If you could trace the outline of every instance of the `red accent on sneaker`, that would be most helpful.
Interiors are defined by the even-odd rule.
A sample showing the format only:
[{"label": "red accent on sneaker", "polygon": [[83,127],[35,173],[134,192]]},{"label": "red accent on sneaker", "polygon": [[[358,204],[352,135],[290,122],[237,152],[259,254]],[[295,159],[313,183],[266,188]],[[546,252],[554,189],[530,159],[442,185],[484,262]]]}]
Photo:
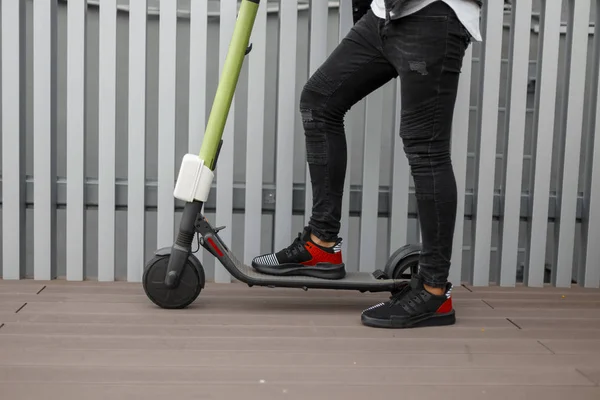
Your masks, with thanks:
[{"label": "red accent on sneaker", "polygon": [[311,260],[306,261],[301,263],[303,265],[310,266],[314,266],[319,263],[342,264],[342,255],[341,251],[337,252],[329,252],[322,249],[314,244],[310,242],[306,242],[305,247],[312,257]]},{"label": "red accent on sneaker", "polygon": [[440,306],[436,312],[438,314],[445,314],[450,312],[453,310],[452,299],[450,296],[441,306]]}]

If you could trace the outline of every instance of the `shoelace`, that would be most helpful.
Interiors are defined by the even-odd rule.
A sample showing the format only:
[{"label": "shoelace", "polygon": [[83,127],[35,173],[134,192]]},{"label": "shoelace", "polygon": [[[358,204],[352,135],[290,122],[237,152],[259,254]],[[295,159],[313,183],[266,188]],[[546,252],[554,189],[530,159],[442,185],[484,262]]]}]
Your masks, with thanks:
[{"label": "shoelace", "polygon": [[301,239],[301,233],[299,233],[298,236],[291,245],[287,248],[285,250],[286,255],[291,258],[292,257],[297,255],[304,247],[304,246]]},{"label": "shoelace", "polygon": [[390,297],[390,305],[395,305],[399,303],[408,296],[407,295],[412,289],[410,285],[411,284],[408,284],[404,286],[397,292]]}]

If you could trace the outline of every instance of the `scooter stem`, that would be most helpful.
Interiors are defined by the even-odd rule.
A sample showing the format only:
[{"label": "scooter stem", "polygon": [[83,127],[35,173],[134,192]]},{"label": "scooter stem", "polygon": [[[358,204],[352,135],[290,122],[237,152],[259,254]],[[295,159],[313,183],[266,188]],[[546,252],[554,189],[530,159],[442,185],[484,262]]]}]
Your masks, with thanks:
[{"label": "scooter stem", "polygon": [[[225,61],[200,151],[199,157],[208,168],[214,170],[222,136],[245,57],[247,53],[248,45],[258,10],[260,0],[242,0],[241,6]],[[165,284],[167,288],[173,288],[178,285],[181,273],[190,253],[193,240],[196,230],[196,220],[202,209],[202,202],[195,201],[186,203],[180,224],[179,232],[175,242],[172,247],[165,278]]]},{"label": "scooter stem", "polygon": [[203,140],[199,155],[206,165],[214,170],[216,157],[218,149],[227,119],[247,49],[259,6],[260,0],[242,0],[240,9],[221,76]]}]

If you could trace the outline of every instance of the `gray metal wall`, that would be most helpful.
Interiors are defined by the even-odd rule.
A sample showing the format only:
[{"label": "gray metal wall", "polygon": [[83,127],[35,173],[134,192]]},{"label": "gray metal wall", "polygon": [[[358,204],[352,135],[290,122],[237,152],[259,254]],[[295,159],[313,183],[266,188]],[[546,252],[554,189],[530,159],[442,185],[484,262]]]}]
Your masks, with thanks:
[{"label": "gray metal wall", "polygon": [[[118,0],[121,7],[117,20],[116,179],[124,184],[117,184],[117,203],[123,207],[117,210],[116,227],[116,277],[123,280],[126,276],[126,204],[128,108],[128,0]],[[89,200],[93,204],[98,191],[95,182],[98,176],[98,86],[103,83],[98,81],[98,9],[89,2],[87,31],[87,128],[85,161],[87,171]],[[147,143],[139,149],[146,152],[146,174],[148,182],[155,182],[158,172],[157,154],[158,120],[158,85],[159,19],[150,12],[147,29]],[[482,44],[474,42],[471,94],[471,110],[466,189],[463,279],[472,279],[471,250],[472,227],[469,221],[473,208],[476,164],[477,114],[480,103],[480,59]],[[178,7],[180,11],[177,28],[177,63],[176,164],[187,151],[188,111],[189,38],[190,32],[189,1],[179,0]],[[66,70],[67,36],[66,2],[61,1],[58,8],[57,67],[58,74],[57,133],[57,173],[59,180],[66,176]],[[499,217],[503,210],[501,201],[505,122],[505,109],[507,105],[508,65],[511,13],[507,10],[502,43],[502,63],[498,119],[497,157],[494,188],[498,193],[493,212]],[[537,15],[543,3],[537,0],[534,7],[530,40],[530,80],[532,89],[527,98],[527,123],[523,181],[524,203],[531,188],[530,176],[531,156],[535,139],[532,134],[538,48]],[[235,193],[243,197],[246,153],[247,67],[246,62],[237,91],[235,114],[236,123],[234,181],[239,183],[240,192],[234,192],[234,205],[243,203],[243,198],[235,199]],[[255,161],[263,164],[263,179],[266,189],[273,188],[275,180],[276,85],[268,83],[266,87],[264,158]],[[28,178],[33,176],[33,78],[32,0],[27,2],[27,86],[26,171]],[[392,183],[392,157],[404,157],[400,154],[392,154],[395,112],[392,102],[386,102],[382,111],[384,133],[381,138],[380,185],[384,196]],[[207,114],[218,83],[219,26],[218,1],[209,1],[208,58]],[[309,11],[301,8],[299,14],[297,44],[296,97],[308,77],[309,37]],[[363,137],[352,137],[350,173],[354,194],[351,202],[352,212],[360,213],[360,192],[363,179]],[[303,134],[300,119],[296,117],[295,126],[294,182],[298,193],[295,209],[302,210],[305,174]],[[97,272],[97,212],[92,205],[86,213],[87,222],[86,276],[93,279]],[[274,12],[268,15],[266,75],[270,83],[277,74],[278,56],[278,14]],[[388,257],[390,249],[404,244],[387,242],[389,226],[389,200],[380,195],[380,216],[378,220],[378,236],[384,240],[377,250],[377,264],[382,265]],[[560,139],[561,114],[560,109],[565,93],[565,34],[561,34],[559,73],[557,87],[557,111],[555,117],[555,141]],[[350,219],[348,252],[345,256],[349,269],[358,270],[360,216],[354,215]],[[65,276],[65,210],[62,206],[57,213],[57,254],[58,276]],[[244,248],[243,209],[233,215],[232,245],[234,249]],[[146,246],[148,257],[156,246],[156,213],[150,208],[147,212]],[[332,50],[338,41],[338,7],[330,7],[328,19],[328,50]],[[262,227],[262,251],[272,251],[273,215],[265,211]],[[493,222],[490,279],[496,281],[498,274],[498,221]],[[358,131],[354,126],[364,126],[364,110],[359,108],[348,120],[349,136]],[[558,146],[554,146],[551,186],[553,194],[558,190]],[[527,218],[532,212],[524,207],[520,231],[519,248],[526,249]],[[417,242],[419,237],[416,221],[411,213],[408,230],[408,242]],[[553,253],[554,224],[549,223],[547,256],[549,264]],[[593,34],[589,34],[588,74],[593,73]],[[26,272],[31,277],[33,269],[33,246],[28,245]],[[298,230],[304,225],[304,215],[294,215],[293,220],[294,228]],[[383,88],[386,100],[395,93],[395,81]],[[209,280],[213,277],[213,259],[204,257]],[[27,232],[33,230],[33,211],[30,207],[27,211]],[[569,1],[564,1],[562,21],[567,22]],[[556,216],[555,201],[550,197],[550,218]],[[573,277],[577,276],[579,256],[577,251],[573,266]],[[583,191],[584,173],[570,178],[579,180],[579,188]],[[58,196],[64,200],[64,181],[58,185]],[[592,1],[591,23],[594,19],[597,1]],[[159,0],[149,0],[149,7],[159,7]],[[148,204],[153,205],[153,193],[150,187]],[[579,229],[576,238],[576,249],[581,245]],[[276,11],[278,2],[272,1],[268,4]],[[585,125],[584,140],[591,130]],[[524,263],[524,251],[519,258],[519,264]],[[272,207],[266,197],[265,209]],[[414,211],[414,198],[409,207]],[[215,215],[208,212],[209,220]],[[586,160],[582,157],[582,169]]]}]

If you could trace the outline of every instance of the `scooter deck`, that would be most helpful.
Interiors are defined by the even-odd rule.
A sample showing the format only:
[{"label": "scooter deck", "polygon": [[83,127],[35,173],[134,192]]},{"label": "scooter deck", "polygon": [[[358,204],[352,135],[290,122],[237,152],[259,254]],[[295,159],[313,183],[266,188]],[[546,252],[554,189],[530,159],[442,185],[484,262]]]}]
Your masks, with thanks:
[{"label": "scooter deck", "polygon": [[259,273],[250,266],[246,265],[237,259],[231,250],[224,248],[222,257],[217,257],[226,269],[237,279],[251,286],[284,287],[288,288],[317,289],[357,290],[363,292],[380,292],[393,291],[399,287],[403,281],[391,279],[377,279],[372,273],[362,272],[348,272],[344,278],[336,280],[323,279],[311,277],[297,276],[276,276]]}]

